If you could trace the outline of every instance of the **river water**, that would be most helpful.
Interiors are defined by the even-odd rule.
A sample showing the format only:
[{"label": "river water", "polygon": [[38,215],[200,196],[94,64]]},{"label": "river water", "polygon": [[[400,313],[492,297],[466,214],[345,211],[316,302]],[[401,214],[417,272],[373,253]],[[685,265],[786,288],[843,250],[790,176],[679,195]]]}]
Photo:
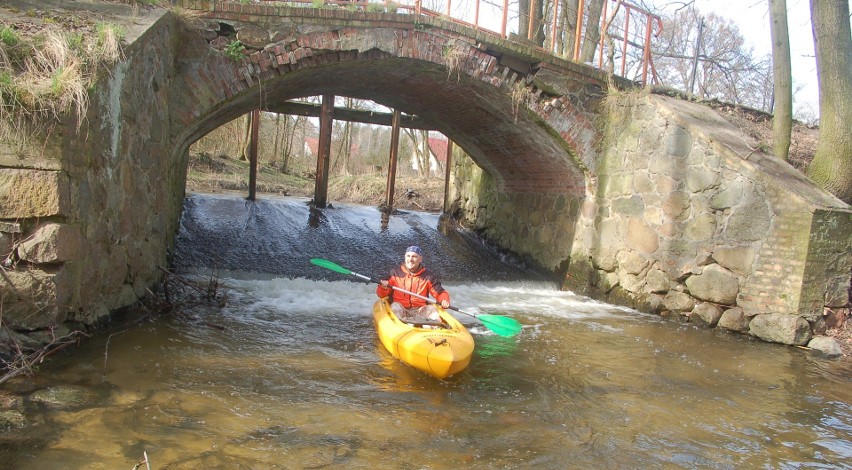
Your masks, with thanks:
[{"label": "river water", "polygon": [[[800,349],[764,343],[739,335],[701,329],[559,291],[552,280],[481,244],[465,231],[437,231],[438,216],[418,212],[392,216],[385,227],[377,211],[351,205],[324,211],[318,222],[301,200],[283,199],[249,204],[234,198],[193,195],[188,200],[174,259],[183,272],[209,276],[212,259],[225,301],[190,307],[137,324],[120,326],[86,341],[72,352],[53,358],[41,368],[30,388],[84,390],[89,398],[74,406],[56,407],[23,400],[31,427],[0,432],[0,467],[51,469],[131,469],[146,453],[153,469],[247,468],[398,468],[403,469],[490,468],[852,468],[852,381],[848,362],[822,359]],[[320,256],[372,277],[382,274],[384,264],[397,262],[412,239],[424,246],[427,261],[448,271],[444,283],[457,307],[469,312],[509,315],[525,325],[515,338],[497,337],[468,316],[457,315],[473,332],[477,347],[468,370],[442,382],[395,361],[379,344],[370,317],[375,287],[338,274],[317,272],[307,259]]]}]

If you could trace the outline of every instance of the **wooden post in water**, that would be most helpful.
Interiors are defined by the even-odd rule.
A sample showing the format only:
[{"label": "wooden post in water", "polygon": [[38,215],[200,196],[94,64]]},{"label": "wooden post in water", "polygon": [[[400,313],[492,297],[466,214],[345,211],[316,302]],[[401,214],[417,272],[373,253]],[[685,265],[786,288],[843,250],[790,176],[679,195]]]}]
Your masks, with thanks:
[{"label": "wooden post in water", "polygon": [[249,156],[250,169],[249,170],[249,194],[247,199],[253,201],[256,199],[257,174],[258,154],[259,126],[260,120],[260,110],[256,109],[251,112],[250,117],[250,133]]},{"label": "wooden post in water", "polygon": [[388,213],[392,212],[395,187],[395,180],[397,167],[399,140],[401,116],[401,112],[396,109],[393,111],[391,145],[389,159],[388,170],[385,205],[385,208]]},{"label": "wooden post in water", "polygon": [[330,157],[331,143],[333,123],[334,95],[323,95],[320,116],[320,124],[315,187],[314,202],[314,206],[318,208],[325,208],[327,205],[327,199]]},{"label": "wooden post in water", "polygon": [[453,141],[448,138],[446,155],[445,162],[445,172],[444,191],[443,212],[446,213],[449,211],[449,188],[451,172],[452,157],[453,151]]}]

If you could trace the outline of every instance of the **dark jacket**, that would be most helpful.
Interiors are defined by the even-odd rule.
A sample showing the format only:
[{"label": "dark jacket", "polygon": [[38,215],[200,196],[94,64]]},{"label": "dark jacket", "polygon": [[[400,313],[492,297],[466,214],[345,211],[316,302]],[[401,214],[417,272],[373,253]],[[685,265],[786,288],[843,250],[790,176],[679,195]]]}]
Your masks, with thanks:
[{"label": "dark jacket", "polygon": [[[391,270],[390,275],[387,279],[390,285],[427,297],[432,296],[439,303],[444,300],[450,301],[450,295],[441,285],[437,278],[421,264],[420,269],[415,272],[410,272],[403,264]],[[391,302],[398,302],[406,308],[419,307],[426,305],[426,301],[403,292],[385,287],[380,284],[376,291],[377,295],[382,298],[392,296]]]}]

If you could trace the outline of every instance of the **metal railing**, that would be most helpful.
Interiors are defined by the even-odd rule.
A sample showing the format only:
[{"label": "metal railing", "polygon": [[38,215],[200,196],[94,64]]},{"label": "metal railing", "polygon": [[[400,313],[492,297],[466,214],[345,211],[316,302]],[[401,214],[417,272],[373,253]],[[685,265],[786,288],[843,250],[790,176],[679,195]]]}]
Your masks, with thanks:
[{"label": "metal railing", "polygon": [[289,5],[306,4],[321,8],[330,5],[367,11],[402,13],[441,18],[509,40],[520,40],[558,57],[577,62],[581,60],[581,45],[588,41],[596,42],[593,57],[583,61],[588,65],[616,73],[616,62],[620,62],[619,76],[647,84],[650,73],[652,82],[657,82],[651,51],[651,39],[663,30],[660,17],[637,6],[621,0],[608,0],[604,2],[597,33],[588,31],[590,23],[584,0],[579,0],[577,11],[568,10],[559,0],[530,0],[530,11],[537,11],[532,15],[519,10],[517,0],[458,0],[403,0],[399,2],[387,0],[378,1],[362,0],[258,0],[264,2]]}]

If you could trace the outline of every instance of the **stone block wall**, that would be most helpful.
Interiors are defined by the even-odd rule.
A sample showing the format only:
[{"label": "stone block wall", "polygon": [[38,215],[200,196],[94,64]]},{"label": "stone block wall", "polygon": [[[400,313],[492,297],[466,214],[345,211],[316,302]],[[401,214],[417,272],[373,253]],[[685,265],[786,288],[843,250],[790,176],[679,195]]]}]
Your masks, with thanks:
[{"label": "stone block wall", "polygon": [[[576,237],[565,287],[613,302],[706,324],[746,332],[773,341],[806,343],[813,331],[818,331],[824,307],[846,305],[852,261],[850,207],[809,183],[799,172],[746,141],[710,109],[689,102],[635,92],[626,94],[612,109],[600,163],[593,221],[580,217],[577,232],[593,232],[593,244]],[[781,330],[795,332],[789,336],[778,336]]]},{"label": "stone block wall", "polygon": [[569,194],[549,193],[508,193],[497,190],[491,177],[456,147],[452,161],[451,182],[447,199],[451,205],[445,211],[492,243],[528,259],[541,266],[554,272],[564,272],[567,268],[568,257],[574,237],[574,230],[580,203],[577,197]]},{"label": "stone block wall", "polygon": [[78,129],[73,119],[66,118],[50,133],[31,133],[28,142],[8,142],[0,147],[0,263],[0,300],[4,325],[12,330],[12,339],[23,345],[50,339],[51,329],[58,334],[98,322],[113,310],[134,303],[163,275],[157,266],[167,267],[167,253],[173,244],[183,197],[186,162],[164,150],[170,148],[169,101],[164,93],[168,85],[176,41],[174,17],[165,15],[125,51],[126,58],[104,74],[90,93],[90,106]]}]

